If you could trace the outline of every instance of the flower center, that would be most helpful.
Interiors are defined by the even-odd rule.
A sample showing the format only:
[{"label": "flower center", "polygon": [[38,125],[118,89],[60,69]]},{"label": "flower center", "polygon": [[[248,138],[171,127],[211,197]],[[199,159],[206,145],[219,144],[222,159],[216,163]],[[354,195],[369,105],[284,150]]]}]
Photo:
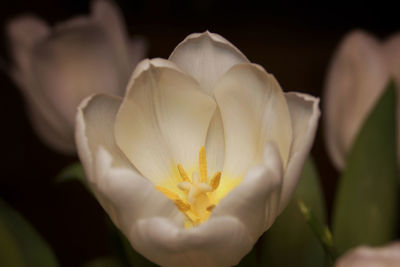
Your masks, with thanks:
[{"label": "flower center", "polygon": [[209,196],[219,187],[221,176],[221,172],[216,172],[212,177],[208,177],[207,170],[206,152],[204,147],[201,147],[199,154],[199,164],[200,176],[197,171],[193,171],[191,179],[189,177],[187,173],[184,169],[181,164],[176,165],[178,170],[181,182],[176,185],[178,189],[182,191],[184,194],[178,194],[162,186],[156,186],[157,189],[174,202],[177,207],[186,217],[185,227],[189,228],[200,224],[207,220],[216,204],[214,198]]}]

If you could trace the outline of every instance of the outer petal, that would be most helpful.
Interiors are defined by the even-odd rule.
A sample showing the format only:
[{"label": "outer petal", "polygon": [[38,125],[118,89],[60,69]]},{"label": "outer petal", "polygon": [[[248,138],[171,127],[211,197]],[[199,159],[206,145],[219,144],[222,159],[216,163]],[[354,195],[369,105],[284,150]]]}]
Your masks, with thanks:
[{"label": "outer petal", "polygon": [[305,162],[312,147],[320,115],[319,104],[319,99],[306,94],[296,93],[291,92],[285,94],[289,109],[291,118],[293,133],[293,143],[290,152],[289,161],[284,176],[280,200],[280,209],[279,213],[285,208],[296,188],[300,178]]},{"label": "outer petal", "polygon": [[28,114],[36,130],[43,141],[53,147],[65,153],[70,153],[74,151],[74,146],[71,129],[50,103],[42,98],[35,80],[36,78],[33,72],[32,59],[32,54],[35,47],[43,41],[50,33],[50,29],[44,22],[37,18],[32,16],[22,16],[11,21],[7,26],[7,32],[10,44],[10,47],[15,65],[10,73],[14,80],[21,89],[27,100],[29,110]]},{"label": "outer petal", "polygon": [[336,262],[335,266],[338,267],[395,267],[400,265],[400,242],[396,242],[388,245],[384,247],[376,248],[363,247],[359,247],[349,252],[342,257]]},{"label": "outer petal", "polygon": [[400,48],[400,33],[397,33],[384,42],[383,46],[383,50],[385,58],[387,61],[391,74],[394,75],[394,79],[395,77],[397,83],[399,83],[400,79],[400,52],[399,54]]},{"label": "outer petal", "polygon": [[224,198],[221,201],[214,210],[211,216],[211,220],[220,216],[231,216],[240,220],[246,228],[254,244],[257,240],[268,228],[273,222],[277,216],[279,195],[283,177],[282,163],[279,151],[274,143],[268,143],[265,148],[264,160],[262,164],[251,168],[240,185],[239,185]]},{"label": "outer petal", "polygon": [[135,36],[129,41],[128,45],[129,57],[131,60],[130,65],[131,63],[131,70],[134,70],[137,65],[140,61],[146,57],[148,44],[146,40],[145,39],[141,37]]},{"label": "outer petal", "polygon": [[54,110],[57,110],[67,122],[69,127],[73,129],[75,114],[77,106],[83,98],[93,93],[107,93],[117,95],[121,95],[127,80],[125,72],[128,70],[119,68],[118,58],[112,45],[102,29],[97,25],[89,21],[76,19],[63,25],[58,25],[56,32],[34,49],[32,62],[33,68],[33,72],[36,78],[35,82],[38,86],[38,90],[37,94],[45,101],[52,105]]},{"label": "outer petal", "polygon": [[[128,90],[118,114],[115,126],[115,136],[118,146],[142,174],[156,183],[171,177],[176,177],[176,165],[180,163],[189,170],[196,166],[199,150],[205,143],[207,131],[211,118],[215,110],[216,105],[213,99],[202,92],[195,80],[174,68],[168,67],[171,63],[158,59],[154,61],[144,60],[138,67],[141,72],[135,71],[134,78],[129,84]],[[177,182],[170,186],[176,187]]]},{"label": "outer petal", "polygon": [[113,46],[113,51],[115,51],[117,57],[119,66],[121,72],[123,70],[124,80],[127,80],[133,69],[132,62],[129,39],[127,37],[127,33],[121,12],[117,6],[112,1],[104,0],[96,0],[92,2],[91,10],[93,18],[98,24],[102,26]]},{"label": "outer petal", "polygon": [[358,131],[368,112],[371,108],[382,91],[389,78],[389,74],[380,45],[375,38],[363,32],[355,31],[346,36],[335,54],[327,76],[324,99],[326,100],[324,104],[325,112],[325,137],[327,144],[328,150],[336,167],[343,169],[346,155]]},{"label": "outer petal", "polygon": [[34,46],[46,37],[51,32],[47,24],[41,20],[33,16],[23,16],[10,21],[7,27],[7,32],[10,44],[12,55],[15,63],[15,67],[11,73],[21,87],[26,88],[25,82],[26,76],[31,76],[31,53]]},{"label": "outer petal", "polygon": [[76,128],[75,132],[76,142],[78,149],[78,153],[88,175],[89,180],[93,182],[93,179],[96,179],[94,167],[94,158],[100,146],[105,150],[112,155],[112,166],[128,168],[134,167],[118,148],[115,143],[115,140],[113,134],[113,127],[115,122],[115,118],[122,101],[119,97],[103,95],[93,95],[84,99],[78,108],[76,120]]},{"label": "outer petal", "polygon": [[215,97],[221,112],[224,129],[225,141],[225,152],[224,173],[229,176],[234,177],[243,177],[249,168],[261,162],[265,145],[271,141],[276,143],[282,158],[283,165],[285,166],[288,159],[292,138],[291,120],[285,97],[279,85],[273,76],[264,71],[260,66],[248,63],[234,65],[216,84]]},{"label": "outer petal", "polygon": [[223,267],[236,265],[240,260],[251,248],[254,243],[252,239],[250,238],[244,225],[234,217],[227,216],[211,219],[197,227],[189,229],[184,229],[179,227],[167,220],[159,218],[139,221],[137,225],[133,228],[129,236],[132,246],[147,258],[160,265],[168,267],[178,266],[183,267],[201,267],[205,266],[214,267]]},{"label": "outer petal", "polygon": [[[54,114],[48,115],[45,113],[55,113],[55,111],[50,108],[47,111],[42,108],[37,108],[37,105],[31,100],[27,100],[28,115],[32,123],[32,126],[42,141],[44,143],[50,147],[54,148],[66,154],[74,154],[76,151],[75,146],[75,142],[73,137],[72,130],[66,125],[61,125],[62,119],[60,118],[58,119],[58,123],[52,123],[57,121],[58,116]],[[52,119],[47,119],[50,117]]]},{"label": "outer petal", "polygon": [[197,79],[201,85],[202,89],[206,91],[208,94],[212,94],[212,91],[217,80],[234,65],[239,63],[248,62],[247,58],[234,46],[220,35],[205,31],[207,32],[191,34],[177,46],[170,56],[169,59],[177,64],[184,71]]},{"label": "outer petal", "polygon": [[103,0],[96,0],[92,6],[92,17],[80,16],[57,25],[51,30],[43,21],[31,16],[24,16],[11,21],[7,28],[16,69],[12,70],[11,75],[22,90],[27,100],[30,111],[29,114],[39,135],[43,141],[58,150],[68,153],[76,150],[73,141],[73,129],[76,107],[83,98],[94,92],[104,92],[121,95],[125,86],[138,54],[130,56],[132,51],[128,51],[128,39],[117,8],[110,2]]},{"label": "outer petal", "polygon": [[95,174],[93,181],[90,185],[98,199],[113,221],[128,238],[131,230],[141,220],[157,217],[158,218],[165,218],[177,227],[184,229],[184,219],[182,214],[178,210],[171,200],[167,199],[162,193],[155,189],[154,185],[147,179],[141,176],[131,168],[121,168],[112,166],[114,160],[113,155],[109,153],[101,147],[93,157],[96,161],[94,166]]},{"label": "outer petal", "polygon": [[78,153],[86,172],[90,186],[101,204],[113,220],[125,233],[129,232],[131,228],[138,219],[156,216],[166,216],[183,225],[183,218],[172,202],[155,189],[152,183],[138,174],[130,163],[121,152],[116,145],[113,136],[113,127],[115,119],[121,100],[115,97],[111,97],[103,95],[95,95],[84,100],[78,109],[76,131],[76,140],[78,149]]},{"label": "outer petal", "polygon": [[[394,35],[384,43],[383,50],[385,54],[385,58],[390,69],[390,73],[394,78],[396,82],[398,91],[397,96],[397,101],[398,105],[397,110],[397,118],[400,118],[400,61],[400,32]],[[400,123],[398,123],[397,126],[398,140],[397,144],[398,148],[398,158],[400,162]]]}]

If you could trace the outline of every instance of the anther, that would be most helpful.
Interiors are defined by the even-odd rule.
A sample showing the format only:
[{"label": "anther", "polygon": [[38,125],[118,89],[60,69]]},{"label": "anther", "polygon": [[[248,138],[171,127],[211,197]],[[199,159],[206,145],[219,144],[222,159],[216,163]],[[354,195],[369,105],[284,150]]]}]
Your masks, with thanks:
[{"label": "anther", "polygon": [[206,153],[205,148],[206,147],[202,146],[199,153],[199,165],[201,181],[204,182],[208,181],[207,180],[207,166]]},{"label": "anther", "polygon": [[210,185],[212,189],[212,191],[215,191],[218,187],[220,183],[221,173],[222,172],[217,172],[217,174],[216,172],[210,181]]},{"label": "anther", "polygon": [[181,164],[178,164],[177,166],[179,173],[181,177],[184,182],[190,182],[190,180],[187,174],[183,168]]}]

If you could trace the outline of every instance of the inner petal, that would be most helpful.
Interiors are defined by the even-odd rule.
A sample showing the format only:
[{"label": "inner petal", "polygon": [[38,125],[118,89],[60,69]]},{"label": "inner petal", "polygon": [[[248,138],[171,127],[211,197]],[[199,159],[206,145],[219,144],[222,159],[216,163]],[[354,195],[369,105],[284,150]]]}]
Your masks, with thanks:
[{"label": "inner petal", "polygon": [[225,146],[224,143],[224,133],[222,121],[221,114],[218,107],[217,108],[212,119],[208,130],[206,143],[205,147],[207,152],[207,169],[209,173],[214,173],[223,169],[224,155]]},{"label": "inner petal", "polygon": [[225,158],[223,171],[225,175],[232,176],[244,176],[251,167],[261,162],[266,143],[272,141],[278,146],[279,152],[284,166],[286,166],[292,141],[292,132],[290,115],[285,97],[278,83],[273,76],[269,74],[261,67],[257,65],[248,63],[242,63],[234,66],[217,82],[215,90],[215,96],[221,115],[224,129],[225,143]]},{"label": "inner petal", "polygon": [[[215,101],[200,90],[197,82],[192,78],[172,67],[170,62],[164,64],[160,58],[156,61],[143,61],[137,68],[142,71],[136,75],[131,83],[117,116],[115,126],[115,138],[118,146],[138,170],[155,184],[171,183],[168,188],[175,187],[180,180],[177,166],[178,162],[184,166],[190,175],[196,165],[199,149],[205,142],[208,127],[216,106]],[[165,179],[169,177],[176,177],[175,180]]]}]

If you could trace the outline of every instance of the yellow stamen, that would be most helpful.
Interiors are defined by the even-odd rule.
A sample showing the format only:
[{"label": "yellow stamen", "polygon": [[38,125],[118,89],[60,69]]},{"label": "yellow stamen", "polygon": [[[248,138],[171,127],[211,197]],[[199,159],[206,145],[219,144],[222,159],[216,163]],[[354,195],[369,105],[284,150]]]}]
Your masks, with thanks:
[{"label": "yellow stamen", "polygon": [[216,172],[218,173],[215,173],[210,182],[210,186],[212,187],[212,192],[216,190],[218,187],[220,183],[221,176],[221,172]]},{"label": "yellow stamen", "polygon": [[175,199],[174,202],[176,206],[177,206],[180,211],[185,212],[189,210],[190,210],[191,206],[189,203],[181,199]]},{"label": "yellow stamen", "polygon": [[170,190],[160,186],[155,186],[155,188],[161,192],[168,198],[172,200],[174,200],[179,199],[179,195],[171,191]]},{"label": "yellow stamen", "polygon": [[188,182],[190,182],[190,180],[187,174],[180,163],[179,165],[178,163],[177,167],[180,175],[183,181]]},{"label": "yellow stamen", "polygon": [[222,195],[226,194],[223,190],[227,190],[226,180],[221,180],[222,172],[217,172],[208,178],[206,152],[204,145],[199,151],[198,168],[191,168],[189,173],[190,177],[181,164],[177,164],[178,173],[175,172],[178,177],[174,177],[173,180],[176,184],[176,187],[171,185],[170,181],[163,186],[157,185],[156,189],[163,193],[168,198],[172,200],[185,217],[185,227],[189,228],[200,224],[207,220],[218,203]]},{"label": "yellow stamen", "polygon": [[206,153],[205,148],[206,147],[202,146],[199,153],[199,165],[201,181],[204,182],[208,181],[207,180],[207,168]]},{"label": "yellow stamen", "polygon": [[211,205],[207,207],[207,211],[212,212],[212,211],[215,207],[215,205]]},{"label": "yellow stamen", "polygon": [[185,223],[185,228],[190,228],[197,225],[201,223],[201,219],[197,216],[191,212],[189,211],[182,214],[186,215],[185,216],[187,220]]}]

